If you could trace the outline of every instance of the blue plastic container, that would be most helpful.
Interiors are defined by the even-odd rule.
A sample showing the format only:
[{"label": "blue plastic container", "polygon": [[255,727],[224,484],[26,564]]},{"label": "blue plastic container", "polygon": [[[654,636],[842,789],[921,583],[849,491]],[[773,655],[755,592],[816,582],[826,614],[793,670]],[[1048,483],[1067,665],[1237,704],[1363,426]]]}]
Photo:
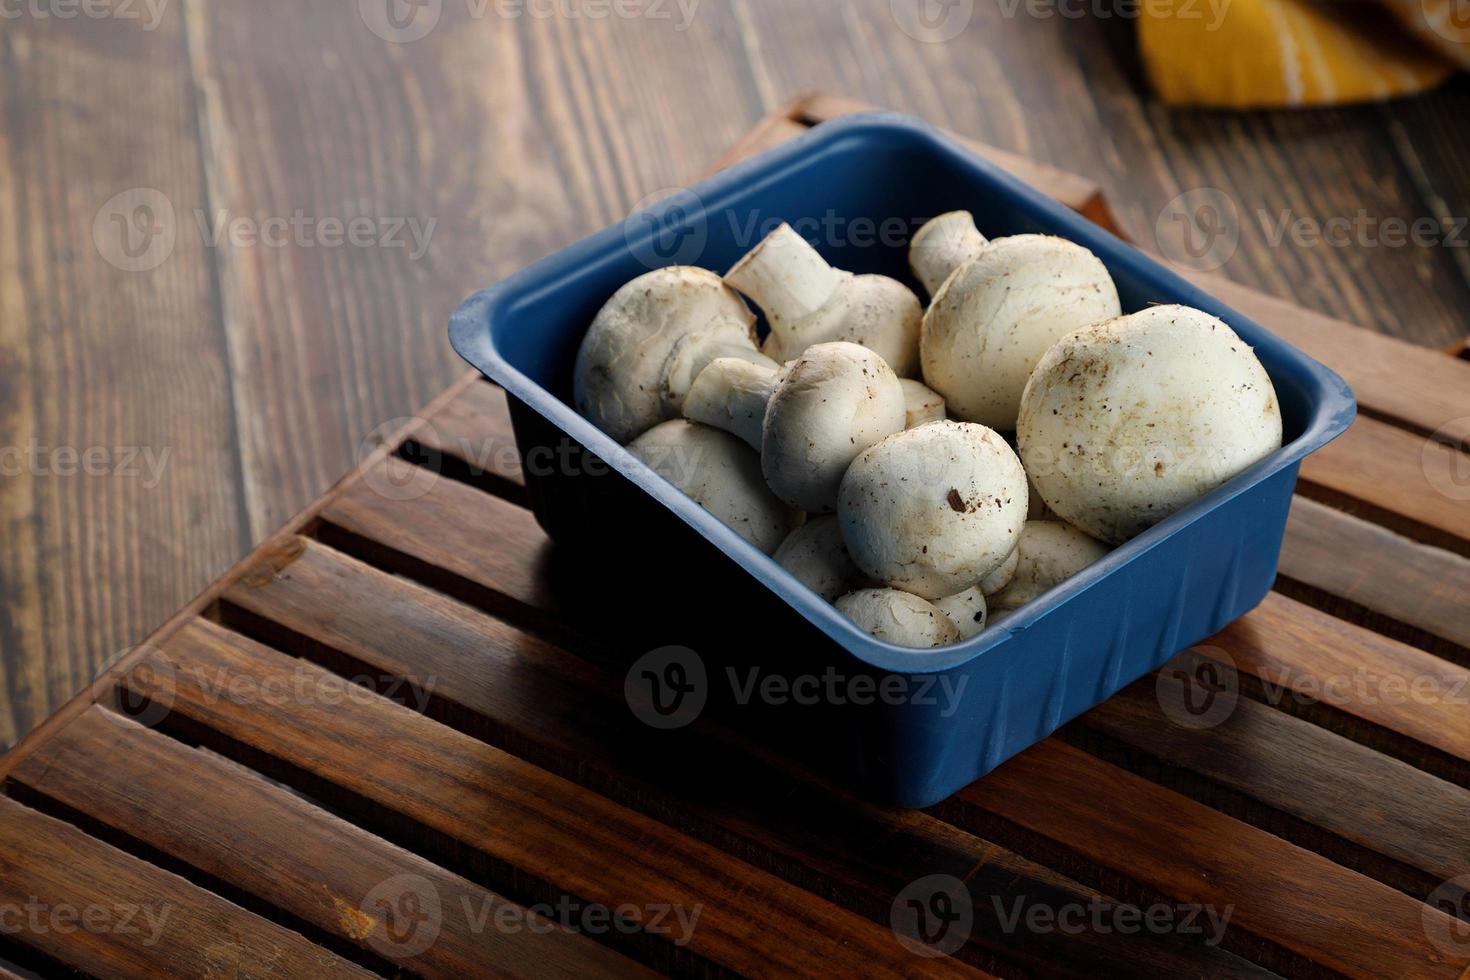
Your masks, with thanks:
[{"label": "blue plastic container", "polygon": [[[920,122],[888,113],[843,118],[710,178],[469,298],[451,319],[450,336],[459,355],[506,389],[535,514],[555,540],[591,549],[606,561],[587,575],[633,579],[659,592],[694,579],[694,609],[669,623],[666,642],[719,651],[717,662],[777,664],[784,671],[832,671],[879,680],[896,674],[916,696],[831,706],[822,716],[786,711],[784,741],[832,764],[878,798],[921,807],[941,800],[1258,604],[1272,585],[1300,460],[1347,429],[1356,412],[1352,393],[1340,377],[1118,239]],[[979,636],[933,652],[894,647],[862,632],[771,560],[624,451],[570,408],[571,369],[580,340],[598,309],[620,285],[656,266],[691,263],[722,272],[781,220],[789,221],[840,268],[893,275],[915,286],[906,263],[906,240],[928,217],[957,208],[970,210],[987,236],[1041,231],[1070,238],[1096,252],[1116,280],[1125,313],[1156,302],[1189,304],[1220,317],[1253,346],[1276,386],[1285,425],[1285,446],[1241,475],[1121,547]],[[956,702],[934,692],[959,690]],[[606,473],[586,453],[610,464]]]}]

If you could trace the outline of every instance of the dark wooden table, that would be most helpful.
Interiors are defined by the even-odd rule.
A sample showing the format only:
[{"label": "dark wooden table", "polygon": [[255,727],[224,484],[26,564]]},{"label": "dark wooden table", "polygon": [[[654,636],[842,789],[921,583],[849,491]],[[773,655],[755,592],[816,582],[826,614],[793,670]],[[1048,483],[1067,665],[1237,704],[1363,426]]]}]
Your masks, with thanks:
[{"label": "dark wooden table", "polygon": [[[102,977],[608,975],[1316,976],[1466,978],[1470,964],[1470,513],[1463,505],[1470,419],[1470,365],[1216,280],[1205,283],[1340,369],[1357,390],[1365,416],[1302,467],[1275,589],[1256,610],[935,807],[919,812],[872,805],[778,739],[761,713],[717,699],[687,728],[650,726],[636,682],[639,653],[670,640],[658,619],[627,614],[647,598],[646,585],[606,575],[599,557],[552,545],[529,513],[502,392],[473,374],[463,376],[320,498],[0,760],[0,966]],[[976,148],[1097,221],[1112,220],[1095,183],[988,147]],[[854,107],[849,100],[814,95],[765,120],[722,159],[732,161]]]},{"label": "dark wooden table", "polygon": [[[462,295],[626,213],[637,200],[698,174],[757,119],[800,89],[825,88],[919,114],[938,124],[1099,180],[1124,230],[1150,244],[1166,204],[1188,188],[1218,187],[1240,212],[1240,246],[1221,271],[1228,277],[1380,331],[1439,348],[1465,333],[1470,250],[1455,248],[1271,242],[1281,212],[1322,222],[1334,217],[1435,218],[1470,214],[1465,131],[1470,88],[1459,80],[1433,96],[1388,106],[1296,113],[1174,112],[1152,103],[1140,84],[1129,23],[1121,19],[1009,16],[982,2],[966,30],[943,44],[918,42],[895,27],[888,0],[703,0],[686,24],[671,1],[644,17],[496,16],[497,6],[445,0],[435,29],[414,43],[390,43],[368,28],[357,2],[173,0],[152,26],[144,3],[130,3],[117,18],[19,16],[0,25],[0,463],[0,745],[11,743],[349,468],[373,439],[445,387],[460,371],[443,338],[445,319]],[[333,246],[330,226],[279,246],[213,239],[220,225],[244,232],[298,214],[309,220],[369,218],[366,237],[402,247]],[[153,269],[148,222],[133,226],[133,258],[117,251],[118,225],[161,198],[172,211],[173,248]],[[434,226],[422,256],[396,220]]]}]

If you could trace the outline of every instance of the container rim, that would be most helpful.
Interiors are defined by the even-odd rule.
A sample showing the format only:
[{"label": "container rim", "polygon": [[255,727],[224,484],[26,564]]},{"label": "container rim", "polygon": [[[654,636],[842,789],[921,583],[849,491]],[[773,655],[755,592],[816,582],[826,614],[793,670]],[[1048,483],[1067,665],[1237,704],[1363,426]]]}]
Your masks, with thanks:
[{"label": "container rim", "polygon": [[[568,405],[506,361],[493,344],[489,325],[502,307],[525,293],[538,291],[567,268],[595,264],[650,240],[660,223],[651,220],[638,235],[624,222],[605,228],[472,295],[453,313],[448,330],[452,346],[461,357],[674,512],[746,571],[769,587],[859,662],[877,670],[905,674],[928,674],[954,669],[1001,646],[1081,593],[1221,505],[1298,462],[1345,431],[1357,414],[1353,392],[1341,377],[1236,310],[1214,298],[1140,250],[1016,178],[923,121],[890,111],[850,115],[828,122],[691,186],[688,190],[708,213],[756,180],[773,180],[814,152],[857,138],[916,142],[950,162],[979,172],[1033,209],[1045,212],[1055,231],[1096,252],[1108,266],[1128,265],[1145,271],[1184,304],[1199,307],[1223,319],[1255,348],[1268,348],[1277,359],[1295,362],[1310,402],[1310,415],[1301,434],[1252,466],[1025,605],[999,623],[962,642],[926,651],[884,642],[864,632],[774,561],[617,444]],[[689,211],[689,201],[679,194],[644,211],[657,219],[676,206]]]}]

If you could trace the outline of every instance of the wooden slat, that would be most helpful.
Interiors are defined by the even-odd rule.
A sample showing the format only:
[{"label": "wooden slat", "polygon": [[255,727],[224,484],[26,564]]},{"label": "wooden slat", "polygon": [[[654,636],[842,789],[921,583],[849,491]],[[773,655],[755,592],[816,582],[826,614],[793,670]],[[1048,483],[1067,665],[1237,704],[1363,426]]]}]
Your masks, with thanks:
[{"label": "wooden slat", "polygon": [[415,431],[412,441],[415,447],[407,450],[409,458],[421,461],[424,465],[453,473],[456,478],[482,485],[496,480],[522,487],[524,483],[520,457],[510,423],[505,392],[488,382],[478,382],[465,388],[461,395],[449,402]]},{"label": "wooden slat", "polygon": [[[283,710],[248,699],[219,697],[211,688],[221,676],[252,690],[272,690],[283,684],[331,685],[325,672],[200,620],[184,628],[125,679],[134,696],[167,700],[172,713],[290,768],[284,775],[307,773],[414,827],[415,840],[441,840],[464,860],[516,871],[516,877],[611,909],[626,902],[644,909],[664,905],[699,917],[683,950],[741,973],[774,970],[803,974],[856,971],[878,974],[955,975],[967,971],[955,960],[919,960],[901,948],[889,930],[816,898],[736,859],[503,752],[366,691],[338,705],[294,702]],[[395,746],[392,752],[364,751],[363,746]]]},{"label": "wooden slat", "polygon": [[[246,771],[95,706],[54,736],[11,775],[30,790],[272,905],[351,945],[360,945],[421,977],[642,976],[648,971],[604,947],[406,851],[385,842]],[[394,917],[394,882],[405,875],[415,878],[409,887],[426,913],[438,909],[422,933],[395,934],[404,925]],[[502,909],[517,926],[511,931],[496,927],[492,911]],[[316,693],[324,698],[341,696],[342,685]],[[369,901],[380,891],[383,903]]]},{"label": "wooden slat", "polygon": [[[473,515],[484,512],[487,498],[467,488],[440,495],[437,485],[432,493],[411,505],[415,508],[438,496],[431,506],[452,512],[462,510],[466,516],[453,522],[466,535],[432,541],[417,537],[409,543],[417,560],[437,568],[459,561],[457,575],[469,575],[474,585],[494,592],[498,587],[495,569],[505,564],[497,555],[497,529],[514,515],[499,515],[496,523],[475,529]],[[1425,668],[1437,671],[1445,686],[1437,690],[1445,696],[1439,703],[1407,705],[1391,703],[1387,698],[1375,697],[1365,710],[1395,716],[1410,709],[1419,714],[1419,727],[1433,727],[1442,723],[1464,727],[1466,714],[1456,707],[1452,686],[1457,668],[1419,651],[1399,645],[1301,606],[1307,623],[1318,624],[1317,616],[1325,620],[1331,636],[1347,636],[1380,655],[1367,665],[1379,672],[1369,675],[1369,687],[1383,684],[1389,673],[1402,677],[1405,670],[1417,668],[1419,677],[1437,676],[1424,673]],[[1265,641],[1276,660],[1259,666],[1263,678],[1274,678],[1277,671],[1285,674],[1288,682],[1304,690],[1312,683],[1329,682],[1349,666],[1324,661],[1317,646],[1301,646],[1295,643],[1288,627],[1302,628],[1300,622],[1284,625],[1269,619],[1272,628],[1248,633]],[[386,500],[376,510],[376,523],[359,528],[364,533],[390,540],[409,537],[401,528],[414,523],[409,506],[398,506]],[[1227,631],[1238,636],[1260,613],[1253,613]],[[1267,600],[1266,609],[1281,610],[1290,600],[1274,596]],[[455,558],[459,553],[474,556],[469,561]],[[1219,641],[1222,648],[1231,649],[1228,641]],[[1414,727],[1403,733],[1417,734]],[[1246,665],[1256,666],[1246,657]]]},{"label": "wooden slat", "polygon": [[[1053,907],[1085,905],[1097,897],[1039,867],[923,814],[872,806],[750,741],[701,721],[677,740],[661,738],[627,711],[620,680],[575,656],[444,597],[312,542],[282,571],[258,577],[226,594],[225,618],[291,652],[327,659],[342,673],[404,679],[434,698],[426,710],[542,766],[638,808],[668,816],[669,821],[835,901],[882,921],[894,896],[921,872],[963,876],[973,893],[991,896],[1008,909],[1017,901]],[[1041,936],[1006,929],[989,900],[975,905],[976,940],[996,956],[1048,972],[1247,975],[1255,968],[1230,954],[1174,936],[1124,937],[1090,931]],[[335,611],[329,619],[319,615],[323,605]]]},{"label": "wooden slat", "polygon": [[963,820],[982,819],[981,810],[1071,855],[1138,882],[1154,894],[1231,912],[1231,927],[1350,976],[1459,978],[1470,959],[1437,948],[1426,935],[1426,922],[1447,930],[1454,928],[1454,920],[1393,889],[1052,739],[1033,746],[959,793],[945,808]]},{"label": "wooden slat", "polygon": [[[1441,489],[1463,489],[1470,471],[1470,454],[1368,417],[1359,417],[1341,437],[1304,459],[1301,469],[1302,493],[1320,495],[1387,526],[1441,547],[1464,553],[1470,552],[1470,495],[1454,497]],[[1465,383],[1470,387],[1470,371],[1466,371]]]},{"label": "wooden slat", "polygon": [[1238,671],[1255,681],[1272,704],[1335,728],[1465,786],[1470,783],[1470,671],[1410,646],[1347,623],[1274,592],[1254,610],[1199,647],[1202,652],[1222,651]]},{"label": "wooden slat", "polygon": [[[1179,705],[1199,691],[1193,682],[1203,657],[1188,650],[1160,672],[1124,690],[1082,717],[1081,724],[1178,770],[1168,784],[1212,797],[1203,801],[1219,807],[1223,802],[1198,784],[1199,778],[1261,804],[1270,814],[1249,813],[1247,819],[1280,833],[1271,813],[1284,813],[1304,824],[1285,828],[1288,838],[1423,898],[1445,882],[1470,872],[1470,792],[1299,718],[1240,696],[1222,719],[1209,727],[1193,728],[1179,724],[1160,709],[1161,697]],[[1321,839],[1321,830],[1372,853],[1363,855]],[[1375,859],[1380,854],[1401,867]]]},{"label": "wooden slat", "polygon": [[1280,561],[1280,575],[1313,590],[1376,614],[1374,625],[1383,628],[1382,619],[1402,623],[1465,651],[1470,648],[1470,559],[1402,537],[1375,524],[1299,496],[1293,501]]},{"label": "wooden slat", "polygon": [[[344,489],[323,511],[322,539],[405,569],[444,590],[479,605],[511,604],[534,615],[541,614],[549,626],[566,611],[544,570],[552,559],[552,545],[528,510],[447,478],[425,480],[426,493],[412,501],[414,520],[404,520],[403,502],[377,492],[371,476]],[[478,546],[481,541],[494,541],[495,547],[488,551]],[[463,548],[446,548],[450,542],[467,543]]]},{"label": "wooden slat", "polygon": [[[26,923],[13,938],[74,969],[100,977],[133,977],[148,980],[158,977],[372,977],[370,973],[221,898],[90,837],[70,825],[0,797],[0,905],[29,919],[31,906],[37,906],[39,928]],[[82,914],[91,914],[93,927],[83,928]]]},{"label": "wooden slat", "polygon": [[[1323,685],[1361,677],[1372,697],[1363,701],[1334,699],[1329,707],[1387,730],[1392,736],[1347,726],[1347,732],[1407,761],[1430,766],[1436,774],[1464,783],[1463,764],[1470,751],[1470,713],[1461,710],[1470,693],[1462,667],[1312,609],[1274,593],[1260,607],[1210,641],[1233,654],[1239,649],[1240,668],[1270,684],[1283,685],[1306,696]],[[516,552],[537,556],[537,563],[547,562],[552,548],[531,516],[518,507],[452,481],[440,480],[410,508],[371,492],[370,481],[350,489],[326,513],[329,521],[351,528],[353,545],[369,540],[383,543],[366,551],[442,590],[489,609],[515,609],[541,623],[560,615],[559,627],[576,621],[545,580],[528,580],[512,558]],[[1400,684],[1431,692],[1411,704],[1393,693]],[[453,528],[452,534],[431,534],[429,527]],[[1316,717],[1312,704],[1302,704],[1303,711]],[[1351,658],[1334,654],[1340,650],[1352,651]]]}]

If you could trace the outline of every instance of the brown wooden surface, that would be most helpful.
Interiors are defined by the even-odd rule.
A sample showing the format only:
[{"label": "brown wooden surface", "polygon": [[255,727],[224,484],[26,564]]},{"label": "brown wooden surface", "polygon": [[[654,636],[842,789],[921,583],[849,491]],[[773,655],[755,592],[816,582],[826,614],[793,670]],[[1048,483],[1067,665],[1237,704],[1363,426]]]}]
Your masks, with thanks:
[{"label": "brown wooden surface", "polygon": [[[1234,281],[1438,350],[1465,336],[1467,249],[1270,243],[1280,211],[1320,221],[1365,212],[1378,219],[1470,214],[1463,131],[1470,87],[1461,79],[1424,98],[1377,107],[1283,113],[1174,112],[1154,104],[1142,83],[1126,18],[1031,17],[979,3],[969,27],[947,43],[922,43],[897,30],[888,0],[715,0],[698,4],[686,29],[674,18],[504,17],[453,1],[424,40],[393,45],[366,29],[354,2],[173,0],[152,32],[127,19],[6,18],[0,49],[0,162],[0,447],[145,447],[170,456],[156,488],[133,476],[30,474],[0,477],[0,744],[10,744],[352,465],[372,433],[417,409],[461,370],[442,338],[448,312],[470,291],[621,216],[651,192],[685,183],[793,92],[820,87],[918,115],[997,148],[1095,179],[1128,237],[1154,248],[1159,211],[1183,189],[1216,186],[1238,206],[1241,246],[1220,272]],[[436,220],[427,255],[415,261],[407,248],[205,246],[198,219],[290,217],[297,210],[314,217]],[[170,199],[180,231],[173,256],[151,272],[123,272],[104,260],[93,241],[94,216],[116,193],[141,186]],[[1432,430],[1470,414],[1431,408],[1449,386],[1428,376],[1398,407]],[[1379,371],[1370,351],[1359,345],[1338,354]]]},{"label": "brown wooden surface", "polygon": [[[637,722],[623,698],[623,664],[648,646],[638,618],[600,616],[586,571],[567,564],[527,512],[500,392],[467,376],[368,454],[361,468],[173,619],[167,627],[0,760],[0,890],[56,903],[162,900],[188,907],[158,945],[98,929],[77,937],[31,931],[0,936],[0,957],[48,975],[72,967],[96,976],[186,972],[444,974],[871,974],[1464,977],[1470,967],[1470,922],[1462,922],[1470,862],[1470,654],[1462,621],[1462,511],[1435,498],[1433,469],[1378,464],[1409,445],[1463,455],[1428,414],[1388,387],[1389,376],[1470,379],[1470,364],[1385,340],[1373,367],[1347,359],[1370,422],[1308,471],[1283,546],[1281,590],[1228,629],[929,812],[872,805],[722,717],[703,718],[673,741]],[[474,924],[460,899],[531,912],[551,902],[699,910],[687,943],[648,928],[631,932],[515,931]],[[967,941],[949,957],[916,957],[890,929],[890,908],[909,883],[932,873],[962,878],[976,919]],[[1097,908],[1121,915],[1131,906],[1230,913],[1219,946],[1188,930],[1040,929],[1008,918],[1013,909]],[[432,943],[409,953],[394,941],[415,918],[400,919],[403,875],[444,900]],[[1200,681],[1223,684],[1232,710],[1208,727],[1185,725],[1167,706]],[[1321,349],[1352,345],[1359,328],[1305,317],[1288,326]],[[1077,207],[1109,215],[1087,181],[1068,177],[1053,188]],[[1267,321],[1288,312],[1247,294],[1236,302]],[[747,148],[798,131],[777,118]]]}]

